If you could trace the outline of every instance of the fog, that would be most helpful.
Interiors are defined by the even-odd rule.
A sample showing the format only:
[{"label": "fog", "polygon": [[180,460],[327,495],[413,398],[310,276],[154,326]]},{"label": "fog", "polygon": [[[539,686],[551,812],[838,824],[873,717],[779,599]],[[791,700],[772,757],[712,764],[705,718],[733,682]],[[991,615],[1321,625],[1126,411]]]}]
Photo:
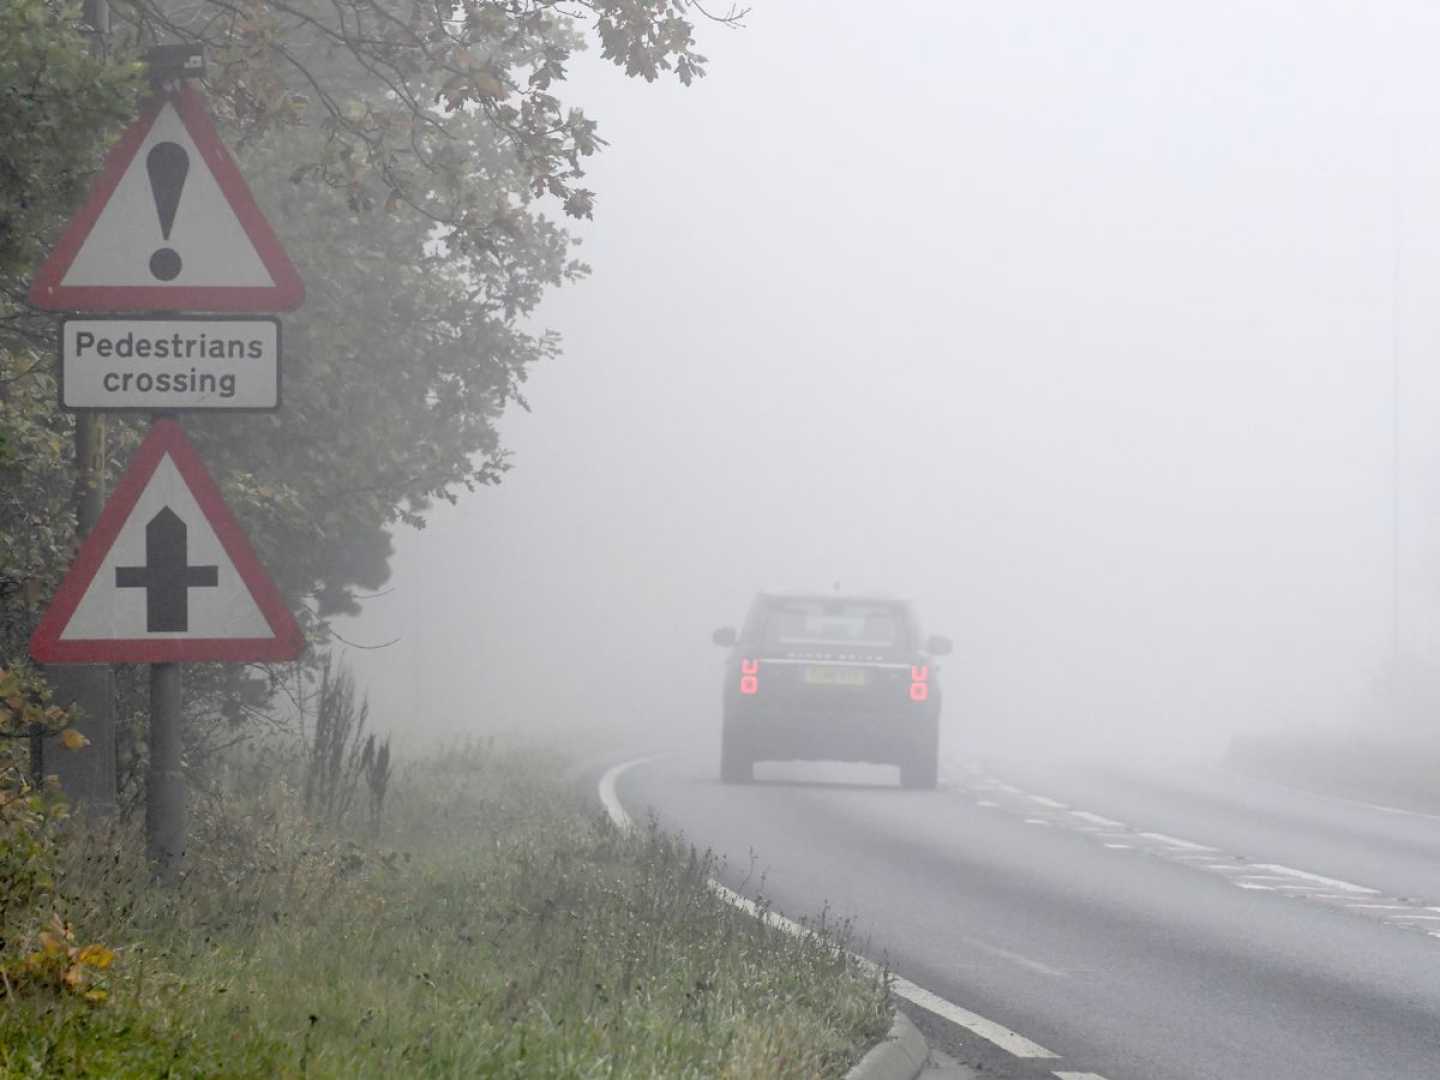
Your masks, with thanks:
[{"label": "fog", "polygon": [[336,629],[367,649],[350,652],[383,727],[429,740],[465,733],[623,731],[632,741],[716,738],[721,655],[709,632],[738,621],[757,587],[872,589],[913,598],[927,628],[957,642],[944,667],[946,749],[1002,738],[1006,745],[1219,750],[1230,733],[1336,723],[1385,724],[1435,698],[1440,502],[1436,495],[1440,260],[1439,9],[1427,3],[1229,3],[1193,10],[1150,3],[756,3],[742,32],[701,27],[712,74],[692,89],[630,82],[592,55],[575,66],[570,92],[612,141],[588,177],[601,198],[582,250],[594,277],[551,296],[536,323],[564,333],[565,356],[534,371],[526,393],[534,412],[509,414],[501,426],[515,466],[503,484],[439,509],[424,532],[399,532],[391,589]]}]

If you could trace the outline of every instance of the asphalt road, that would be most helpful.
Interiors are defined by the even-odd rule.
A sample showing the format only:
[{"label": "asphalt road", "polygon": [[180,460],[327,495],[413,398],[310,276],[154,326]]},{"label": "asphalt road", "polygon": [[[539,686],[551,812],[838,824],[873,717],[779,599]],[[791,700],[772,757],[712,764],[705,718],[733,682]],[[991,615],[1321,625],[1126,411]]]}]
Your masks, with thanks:
[{"label": "asphalt road", "polygon": [[1334,1080],[1440,1077],[1440,819],[1310,795],[1198,765],[1140,771],[1080,764],[950,763],[938,792],[903,792],[887,767],[762,764],[752,786],[723,786],[717,781],[715,756],[708,748],[636,765],[619,777],[618,796],[635,817],[648,813],[726,858],[723,882],[752,896],[762,893],[787,915],[852,919],[859,949],[932,993],[1010,1028],[1058,1055],[1056,1059],[1017,1061],[969,1033],[934,1021],[924,1027],[958,1057],[1001,1076],[1096,1075],[1109,1080]]}]

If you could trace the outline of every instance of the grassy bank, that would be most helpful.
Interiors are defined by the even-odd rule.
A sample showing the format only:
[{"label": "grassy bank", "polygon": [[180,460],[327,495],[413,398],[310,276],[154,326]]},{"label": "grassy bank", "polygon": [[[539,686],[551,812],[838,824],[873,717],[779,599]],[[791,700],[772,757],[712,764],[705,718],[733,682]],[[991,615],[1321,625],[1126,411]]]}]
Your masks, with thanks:
[{"label": "grassy bank", "polygon": [[[64,848],[62,917],[74,928],[69,943],[58,925],[47,933],[51,953],[95,945],[114,952],[113,963],[85,968],[82,986],[10,985],[0,1006],[0,1070],[5,1076],[610,1077],[839,1077],[889,1025],[885,988],[850,969],[829,941],[793,939],[731,909],[707,889],[708,859],[655,830],[621,836],[557,780],[557,763],[535,752],[468,749],[402,772],[394,782],[380,837],[348,840],[307,825],[294,790],[281,781],[232,776],[224,796],[197,802],[186,878],[174,890],[154,890],[140,869],[134,828],[71,838]],[[10,930],[0,956],[43,955],[48,945],[32,932],[21,942]]]}]

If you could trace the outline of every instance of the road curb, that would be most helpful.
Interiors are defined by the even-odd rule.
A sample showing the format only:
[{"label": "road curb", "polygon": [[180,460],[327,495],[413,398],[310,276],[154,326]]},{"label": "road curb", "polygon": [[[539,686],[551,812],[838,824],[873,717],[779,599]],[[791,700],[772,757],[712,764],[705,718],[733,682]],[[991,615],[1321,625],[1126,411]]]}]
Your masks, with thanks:
[{"label": "road curb", "polygon": [[869,1050],[864,1056],[845,1076],[845,1080],[914,1080],[926,1067],[929,1055],[928,1046],[924,1037],[916,1026],[902,1013],[897,1011],[889,1032],[883,1039]]}]

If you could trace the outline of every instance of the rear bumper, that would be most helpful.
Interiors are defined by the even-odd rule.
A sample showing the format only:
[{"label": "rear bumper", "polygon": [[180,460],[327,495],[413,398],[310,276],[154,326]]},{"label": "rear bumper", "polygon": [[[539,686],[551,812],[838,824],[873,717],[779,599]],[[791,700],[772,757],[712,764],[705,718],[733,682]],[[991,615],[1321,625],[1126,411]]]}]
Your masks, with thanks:
[{"label": "rear bumper", "polygon": [[745,747],[746,756],[753,760],[835,760],[898,764],[934,746],[938,720],[937,708],[903,709],[894,714],[852,713],[826,713],[758,708],[733,707],[725,710],[726,735]]}]

